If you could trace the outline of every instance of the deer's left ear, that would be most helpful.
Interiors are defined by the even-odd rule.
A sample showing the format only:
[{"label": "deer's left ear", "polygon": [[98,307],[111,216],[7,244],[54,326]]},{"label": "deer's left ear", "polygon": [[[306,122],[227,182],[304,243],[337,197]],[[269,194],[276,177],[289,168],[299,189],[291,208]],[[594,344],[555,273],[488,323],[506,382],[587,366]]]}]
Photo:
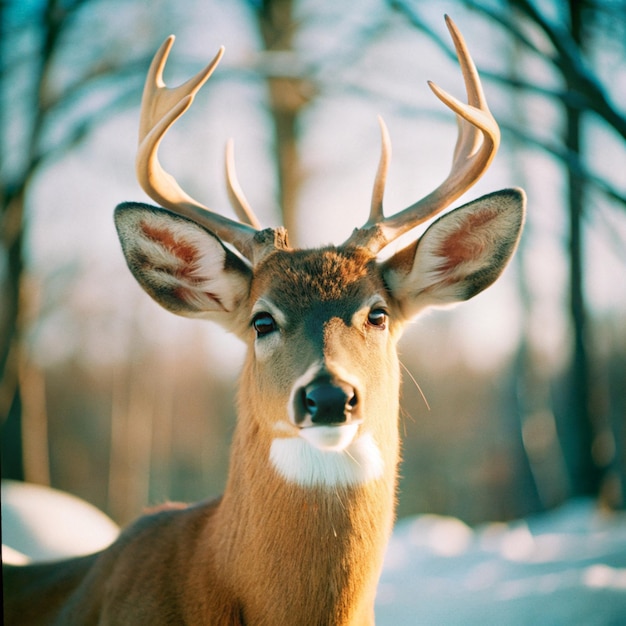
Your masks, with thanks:
[{"label": "deer's left ear", "polygon": [[469,299],[493,283],[508,263],[518,243],[524,219],[525,209],[525,195],[521,189],[508,189],[484,196],[445,215],[432,224],[419,240],[398,252],[382,264],[385,278],[393,294],[400,303],[407,318],[411,317],[427,306],[441,306]]}]

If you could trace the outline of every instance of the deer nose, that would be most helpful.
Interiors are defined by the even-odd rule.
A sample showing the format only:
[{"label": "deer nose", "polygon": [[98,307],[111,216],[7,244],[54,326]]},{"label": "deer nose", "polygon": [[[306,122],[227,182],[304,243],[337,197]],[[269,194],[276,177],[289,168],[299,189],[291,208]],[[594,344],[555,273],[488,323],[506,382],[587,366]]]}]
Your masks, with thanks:
[{"label": "deer nose", "polygon": [[355,419],[355,414],[358,404],[357,392],[350,384],[343,382],[333,382],[323,379],[314,381],[302,388],[301,393],[301,404],[299,414],[299,421],[302,425],[309,420],[316,425],[324,425],[345,424]]}]

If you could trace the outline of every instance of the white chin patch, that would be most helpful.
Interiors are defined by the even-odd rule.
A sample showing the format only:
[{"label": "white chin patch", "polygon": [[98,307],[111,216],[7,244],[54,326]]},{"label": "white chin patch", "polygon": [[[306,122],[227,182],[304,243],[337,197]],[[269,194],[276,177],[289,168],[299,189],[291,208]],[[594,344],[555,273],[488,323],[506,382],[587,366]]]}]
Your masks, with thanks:
[{"label": "white chin patch", "polygon": [[298,434],[310,444],[321,450],[329,450],[340,451],[345,449],[353,440],[358,429],[358,424],[351,424],[336,426],[315,426],[300,429]]},{"label": "white chin patch", "polygon": [[277,472],[287,481],[303,487],[323,487],[330,488],[356,486],[379,478],[383,475],[384,464],[380,450],[371,434],[366,433],[354,439],[358,425],[346,425],[339,427],[312,427],[299,430],[300,436],[274,439],[270,449],[270,459]]}]

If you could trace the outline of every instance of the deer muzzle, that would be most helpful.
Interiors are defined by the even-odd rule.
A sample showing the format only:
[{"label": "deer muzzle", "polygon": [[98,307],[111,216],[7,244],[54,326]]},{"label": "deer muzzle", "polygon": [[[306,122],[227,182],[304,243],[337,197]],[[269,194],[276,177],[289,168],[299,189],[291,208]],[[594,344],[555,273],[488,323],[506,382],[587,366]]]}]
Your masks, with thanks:
[{"label": "deer muzzle", "polygon": [[292,417],[295,424],[299,429],[299,435],[316,447],[326,449],[342,449],[349,445],[354,438],[361,422],[361,407],[357,390],[353,385],[345,381],[335,379],[328,375],[320,375],[297,389],[293,395]]}]

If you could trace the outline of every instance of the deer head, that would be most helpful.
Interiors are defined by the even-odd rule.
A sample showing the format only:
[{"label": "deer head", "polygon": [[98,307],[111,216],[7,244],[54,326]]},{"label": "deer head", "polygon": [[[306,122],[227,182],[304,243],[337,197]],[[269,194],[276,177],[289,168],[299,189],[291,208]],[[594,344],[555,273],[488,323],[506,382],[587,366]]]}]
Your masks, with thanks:
[{"label": "deer head", "polygon": [[136,168],[141,187],[164,209],[132,202],[116,208],[116,223],[127,263],[141,286],[160,304],[176,314],[213,320],[240,336],[249,346],[240,387],[240,421],[255,432],[255,446],[262,447],[261,454],[286,481],[304,486],[366,483],[388,473],[395,476],[399,377],[396,344],[405,323],[426,307],[448,305],[473,297],[497,279],[516,248],[524,217],[524,196],[522,190],[510,189],[486,195],[439,218],[421,236],[383,262],[377,256],[392,241],[444,210],[482,176],[495,156],[501,135],[487,105],[476,69],[457,27],[446,17],[464,77],[468,103],[463,103],[431,83],[434,94],[458,115],[459,131],[450,175],[432,193],[389,218],[383,215],[383,196],[390,155],[390,141],[381,118],[382,150],[368,220],[341,245],[311,250],[291,249],[284,228],[261,229],[235,177],[231,142],[227,148],[226,167],[229,195],[240,221],[225,218],[190,198],[161,166],[156,152],[166,131],[189,107],[197,91],[213,72],[223,53],[223,48],[205,69],[181,86],[170,90],[163,82],[162,72],[174,38],[170,37],[155,55],[144,90]]}]

